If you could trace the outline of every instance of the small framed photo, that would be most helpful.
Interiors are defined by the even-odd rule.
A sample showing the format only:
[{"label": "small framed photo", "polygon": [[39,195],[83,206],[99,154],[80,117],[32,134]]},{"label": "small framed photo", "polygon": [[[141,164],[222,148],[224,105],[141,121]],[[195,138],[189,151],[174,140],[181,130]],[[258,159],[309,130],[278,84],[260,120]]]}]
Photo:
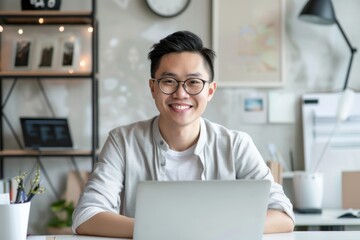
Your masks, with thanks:
[{"label": "small framed photo", "polygon": [[64,38],[61,40],[60,47],[60,54],[59,52],[60,60],[60,68],[63,69],[74,69],[78,67],[76,63],[78,63],[79,59],[79,46],[80,48],[78,41],[74,36],[69,36],[71,37]]},{"label": "small framed photo", "polygon": [[264,100],[262,98],[258,97],[253,97],[255,98],[245,98],[244,101],[244,111],[247,112],[259,112],[264,110]]},{"label": "small framed photo", "polygon": [[54,67],[55,63],[56,49],[57,44],[55,39],[42,39],[37,42],[37,52],[36,69],[49,69],[53,67]]},{"label": "small framed photo", "polygon": [[241,107],[240,111],[241,115],[241,120],[246,123],[261,124],[266,123],[267,121],[267,113],[268,109],[267,105],[267,97],[266,93],[262,92],[254,91],[256,92],[250,92],[241,96]]},{"label": "small framed photo", "polygon": [[31,53],[31,50],[33,43],[30,39],[19,39],[14,42],[14,50],[13,65],[15,69],[22,68],[29,68],[31,59],[30,57]]}]

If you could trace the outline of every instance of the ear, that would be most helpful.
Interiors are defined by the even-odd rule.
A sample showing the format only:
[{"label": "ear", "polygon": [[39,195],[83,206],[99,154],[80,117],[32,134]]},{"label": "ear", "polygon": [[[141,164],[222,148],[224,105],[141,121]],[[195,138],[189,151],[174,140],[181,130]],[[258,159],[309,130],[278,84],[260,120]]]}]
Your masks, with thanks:
[{"label": "ear", "polygon": [[216,90],[217,86],[216,82],[212,82],[209,84],[208,95],[208,100],[209,102],[212,98]]},{"label": "ear", "polygon": [[154,97],[154,93],[155,81],[150,79],[149,82],[149,86],[153,99]]}]

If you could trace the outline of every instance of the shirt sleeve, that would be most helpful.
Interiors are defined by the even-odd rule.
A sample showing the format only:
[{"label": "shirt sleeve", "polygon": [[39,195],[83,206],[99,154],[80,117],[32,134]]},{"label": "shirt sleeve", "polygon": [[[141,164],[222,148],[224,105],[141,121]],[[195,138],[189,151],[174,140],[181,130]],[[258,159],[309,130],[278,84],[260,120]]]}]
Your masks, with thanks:
[{"label": "shirt sleeve", "polygon": [[293,206],[288,197],[284,193],[282,185],[275,182],[270,170],[266,164],[254,143],[249,135],[244,134],[240,141],[239,140],[240,144],[238,144],[237,155],[238,162],[236,163],[237,171],[237,179],[265,179],[271,181],[271,185],[269,198],[268,205],[268,209],[274,209],[285,212],[295,223],[295,219],[293,211]]},{"label": "shirt sleeve", "polygon": [[286,213],[293,221],[295,224],[295,218],[292,204],[289,199],[285,194],[281,185],[273,181],[272,182],[270,191],[270,195],[268,205],[268,209],[274,209],[282,211]]},{"label": "shirt sleeve", "polygon": [[110,135],[106,141],[100,154],[99,159],[85,186],[84,191],[81,195],[73,214],[73,221],[72,230],[76,235],[76,228],[83,223],[95,215],[101,212],[109,212],[120,213],[120,208],[121,200],[120,196],[123,188],[124,170],[124,162],[119,149],[116,144],[114,137]]}]

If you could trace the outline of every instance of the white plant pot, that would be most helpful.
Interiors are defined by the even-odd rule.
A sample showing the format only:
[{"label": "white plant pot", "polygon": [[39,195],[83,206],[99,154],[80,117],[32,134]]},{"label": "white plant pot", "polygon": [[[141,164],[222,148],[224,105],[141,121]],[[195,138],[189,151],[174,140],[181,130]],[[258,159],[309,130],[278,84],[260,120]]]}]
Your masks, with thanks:
[{"label": "white plant pot", "polygon": [[323,181],[323,174],[319,172],[312,173],[302,172],[294,172],[293,182],[294,200],[294,208],[300,212],[321,212],[323,201],[323,190],[324,186]]}]

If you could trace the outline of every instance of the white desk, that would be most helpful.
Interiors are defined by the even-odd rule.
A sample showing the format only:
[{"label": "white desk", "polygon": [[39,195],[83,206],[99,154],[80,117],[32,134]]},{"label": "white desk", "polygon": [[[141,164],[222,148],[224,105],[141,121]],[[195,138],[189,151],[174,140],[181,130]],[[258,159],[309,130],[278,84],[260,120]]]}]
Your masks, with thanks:
[{"label": "white desk", "polygon": [[295,214],[295,218],[296,226],[299,227],[299,226],[306,227],[319,227],[323,226],[342,227],[347,230],[360,230],[360,218],[339,218],[337,217],[347,212],[348,212],[348,210],[338,209],[340,210],[330,209],[324,209],[321,214],[301,214],[297,213]]},{"label": "white desk", "polygon": [[360,238],[360,231],[310,231],[307,231],[303,232],[297,232],[281,234],[274,234],[264,235],[263,240],[359,240]]},{"label": "white desk", "polygon": [[[306,232],[298,232],[278,234],[268,234],[264,235],[263,240],[360,240],[360,231],[319,231],[308,231]],[[119,238],[107,238],[84,236],[59,235],[57,236],[29,236],[26,240],[126,240]],[[168,238],[171,239],[171,237]],[[128,240],[130,239],[125,239]]]}]

